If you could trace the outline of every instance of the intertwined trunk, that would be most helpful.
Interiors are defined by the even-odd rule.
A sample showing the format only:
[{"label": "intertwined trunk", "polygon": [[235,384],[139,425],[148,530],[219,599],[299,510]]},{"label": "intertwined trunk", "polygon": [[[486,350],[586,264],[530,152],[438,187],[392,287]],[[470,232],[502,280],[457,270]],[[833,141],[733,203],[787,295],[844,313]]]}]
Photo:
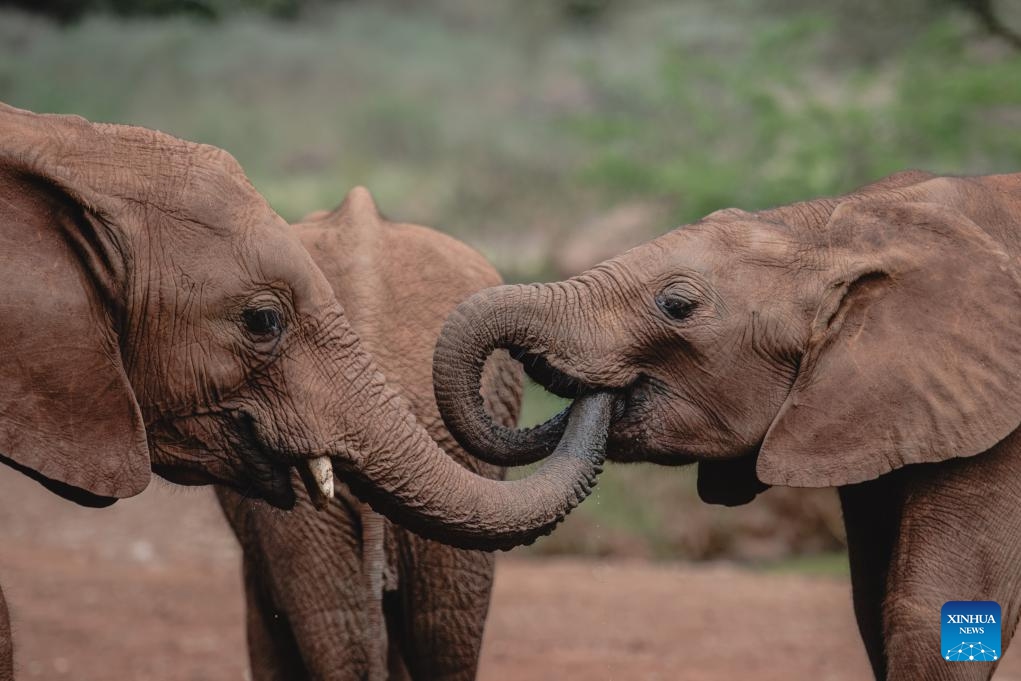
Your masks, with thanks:
[{"label": "intertwined trunk", "polygon": [[516,466],[540,460],[552,452],[566,426],[567,410],[534,428],[514,430],[495,423],[485,411],[479,389],[485,360],[497,349],[504,348],[523,363],[527,373],[550,391],[564,397],[576,398],[599,392],[624,393],[636,376],[634,366],[625,356],[632,342],[627,335],[630,299],[622,291],[616,267],[611,262],[565,281],[543,284],[497,286],[479,292],[455,308],[442,329],[434,355],[433,378],[437,404],[449,431],[468,452],[495,465]]},{"label": "intertwined trunk", "polygon": [[352,332],[343,342],[348,349],[344,375],[358,377],[337,399],[347,401],[332,413],[343,413],[334,450],[334,464],[351,489],[381,513],[423,535],[458,547],[491,550],[526,544],[551,531],[590,492],[601,469],[609,424],[616,397],[602,392],[578,399],[564,419],[564,434],[550,457],[529,477],[513,481],[495,481],[474,474],[447,455],[419,424],[395,390],[389,386]]},{"label": "intertwined trunk", "polygon": [[[449,430],[466,450],[485,461],[499,465],[521,465],[540,460],[552,452],[564,431],[567,418],[567,410],[535,428],[515,430],[495,423],[485,411],[480,391],[482,372],[487,359],[497,348],[507,348],[515,357],[527,353],[538,355],[554,352],[563,344],[570,310],[578,310],[578,286],[574,281],[549,285],[516,285],[495,287],[478,293],[460,305],[449,317],[438,340],[434,358],[434,383],[438,406]],[[575,335],[583,331],[575,328]]]}]

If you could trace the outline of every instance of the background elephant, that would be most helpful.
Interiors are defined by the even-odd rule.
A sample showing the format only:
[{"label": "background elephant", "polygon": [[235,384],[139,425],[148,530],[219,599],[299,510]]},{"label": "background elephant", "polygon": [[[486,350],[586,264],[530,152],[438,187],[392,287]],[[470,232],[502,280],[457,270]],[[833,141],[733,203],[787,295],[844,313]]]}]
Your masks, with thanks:
[{"label": "background elephant", "polygon": [[[452,461],[419,423],[364,350],[326,280],[289,227],[255,191],[235,161],[223,151],[140,128],[89,123],[79,117],[39,115],[0,105],[0,287],[4,292],[0,347],[0,460],[62,496],[85,505],[101,506],[141,492],[154,472],[182,484],[221,483],[285,508],[295,503],[290,470],[296,464],[315,504],[322,506],[333,493],[333,468],[338,465],[363,496],[421,530],[480,547],[511,546],[550,530],[587,492],[602,460],[605,434],[565,439],[555,463],[524,483],[503,483],[478,476]],[[577,419],[609,418],[604,405],[594,403],[578,411]],[[439,493],[441,480],[457,493]],[[2,628],[0,640],[9,645],[10,633]],[[549,481],[578,481],[565,488]]]},{"label": "background elephant", "polygon": [[[475,674],[493,577],[493,554],[452,548],[422,538],[385,520],[340,487],[336,501],[321,514],[302,496],[292,512],[282,513],[262,503],[245,499],[229,488],[217,488],[222,507],[243,548],[250,663],[255,680],[341,679],[388,678],[421,679],[473,679]],[[311,215],[294,229],[335,290],[352,325],[385,374],[435,440],[458,461],[486,477],[497,478],[502,470],[463,454],[443,426],[433,398],[431,360],[436,338],[447,314],[474,291],[500,283],[499,276],[481,256],[450,237],[416,225],[392,223],[381,217],[367,189],[355,188],[336,211]],[[515,424],[521,397],[519,367],[504,355],[491,365],[483,391],[489,410],[503,426]],[[303,549],[314,536],[315,551]]]},{"label": "background elephant", "polygon": [[434,371],[438,403],[450,430],[468,450],[497,464],[541,458],[562,426],[559,418],[521,435],[487,422],[477,402],[479,360],[498,347],[509,348],[536,380],[564,397],[607,390],[619,392],[624,405],[611,427],[609,457],[622,461],[646,460],[671,465],[699,462],[699,489],[703,499],[730,504],[747,502],[768,485],[839,486],[847,530],[857,619],[877,679],[986,679],[998,662],[947,665],[940,655],[940,607],[948,600],[997,600],[1003,608],[1003,649],[1010,642],[1021,612],[1021,432],[1021,281],[1015,264],[1021,251],[1021,174],[954,179],[907,171],[840,198],[811,201],[756,213],[724,209],[560,283],[487,289],[460,306],[441,333]]}]

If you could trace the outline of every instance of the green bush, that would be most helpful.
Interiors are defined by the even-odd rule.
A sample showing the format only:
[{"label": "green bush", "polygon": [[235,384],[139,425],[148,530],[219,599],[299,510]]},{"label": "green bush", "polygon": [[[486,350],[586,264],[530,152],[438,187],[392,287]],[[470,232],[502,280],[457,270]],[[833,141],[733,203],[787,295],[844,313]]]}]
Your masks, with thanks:
[{"label": "green bush", "polygon": [[[896,44],[897,55],[881,64],[827,63],[825,56],[843,29],[829,17],[816,13],[770,21],[740,45],[727,45],[725,54],[696,45],[665,46],[659,62],[657,86],[634,88],[618,110],[584,113],[571,121],[568,129],[598,151],[580,175],[618,200],[642,193],[669,202],[680,224],[729,204],[754,210],[820,195],[841,193],[897,170],[916,167],[944,173],[1015,171],[1021,167],[1021,138],[1014,133],[1021,110],[1021,56],[1007,50],[969,45],[955,21],[938,21],[924,27],[913,40]],[[596,78],[609,97],[622,90],[619,81]]]}]

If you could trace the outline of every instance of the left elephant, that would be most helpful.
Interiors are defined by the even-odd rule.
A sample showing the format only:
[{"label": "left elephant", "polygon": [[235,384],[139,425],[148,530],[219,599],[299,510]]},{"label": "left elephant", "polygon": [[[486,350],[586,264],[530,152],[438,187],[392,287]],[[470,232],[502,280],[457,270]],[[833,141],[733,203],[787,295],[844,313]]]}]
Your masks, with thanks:
[{"label": "left elephant", "polygon": [[549,530],[587,494],[601,463],[609,414],[605,400],[593,399],[571,416],[576,421],[600,421],[603,434],[567,436],[551,463],[523,482],[501,483],[475,475],[448,458],[416,420],[362,347],[325,277],[283,221],[252,187],[235,161],[226,152],[140,128],[90,123],[78,117],[39,115],[0,104],[0,288],[4,293],[0,331],[0,460],[68,499],[97,507],[143,491],[153,470],[173,482],[188,484],[222,483],[285,508],[295,503],[289,469],[297,464],[312,498],[322,505],[332,493],[331,457],[359,492],[392,517],[446,540],[481,548],[510,547]]}]

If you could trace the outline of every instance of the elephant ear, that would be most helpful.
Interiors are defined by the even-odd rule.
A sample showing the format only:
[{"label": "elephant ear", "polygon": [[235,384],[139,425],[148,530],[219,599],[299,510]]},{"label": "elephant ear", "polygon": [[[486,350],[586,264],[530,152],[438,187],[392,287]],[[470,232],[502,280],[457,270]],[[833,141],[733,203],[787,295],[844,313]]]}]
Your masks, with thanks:
[{"label": "elephant ear", "polygon": [[763,440],[757,466],[757,477],[766,484],[808,487],[839,486],[869,480],[906,465],[972,456],[987,450],[1019,426],[1021,410],[1021,283],[1007,253],[963,213],[940,203],[849,201],[836,207],[821,238],[828,241],[820,251],[828,262],[816,263],[830,281],[817,312],[795,384]]},{"label": "elephant ear", "polygon": [[18,152],[18,145],[32,140],[20,120],[10,121],[8,110],[0,110],[0,258],[0,434],[0,459],[68,499],[87,505],[100,506],[143,491],[151,475],[144,423],[121,362],[117,321],[122,315],[124,261],[109,227],[86,205],[99,203],[79,193],[69,180],[47,172],[50,162],[37,152],[28,156]]}]

